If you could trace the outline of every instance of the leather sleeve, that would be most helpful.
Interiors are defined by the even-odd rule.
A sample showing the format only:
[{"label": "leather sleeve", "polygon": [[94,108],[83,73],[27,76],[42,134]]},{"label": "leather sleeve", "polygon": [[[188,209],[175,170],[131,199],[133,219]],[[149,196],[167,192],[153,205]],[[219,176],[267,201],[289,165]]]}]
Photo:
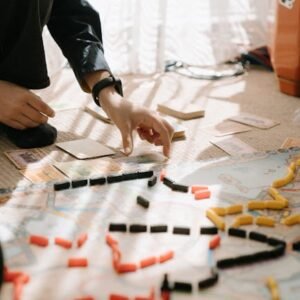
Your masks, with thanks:
[{"label": "leather sleeve", "polygon": [[64,55],[68,60],[83,90],[87,91],[89,90],[84,80],[84,75],[89,72],[101,70],[106,70],[111,73],[110,69],[104,57],[104,52],[102,42],[102,35],[99,15],[86,0],[53,0],[53,5],[51,15],[48,24],[49,31],[61,49]]}]

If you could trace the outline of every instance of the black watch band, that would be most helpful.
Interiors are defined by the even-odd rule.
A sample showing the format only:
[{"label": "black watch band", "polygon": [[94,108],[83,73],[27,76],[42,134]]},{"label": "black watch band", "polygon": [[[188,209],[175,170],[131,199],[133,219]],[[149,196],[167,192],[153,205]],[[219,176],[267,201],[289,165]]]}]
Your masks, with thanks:
[{"label": "black watch band", "polygon": [[112,74],[108,77],[103,79],[94,85],[92,92],[93,98],[96,104],[96,105],[101,106],[99,96],[99,94],[101,91],[103,89],[110,86],[114,86],[117,93],[121,96],[123,96],[122,82],[121,81],[119,78],[115,78]]}]

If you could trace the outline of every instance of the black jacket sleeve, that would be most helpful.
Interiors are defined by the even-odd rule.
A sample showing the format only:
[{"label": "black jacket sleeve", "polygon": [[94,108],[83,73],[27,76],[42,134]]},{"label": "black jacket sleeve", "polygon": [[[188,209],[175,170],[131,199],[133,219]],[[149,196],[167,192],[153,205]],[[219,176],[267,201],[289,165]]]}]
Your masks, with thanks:
[{"label": "black jacket sleeve", "polygon": [[84,80],[84,74],[94,71],[103,70],[111,71],[104,57],[104,53],[102,43],[102,35],[99,15],[86,0],[53,0],[53,5],[51,15],[48,24],[49,31],[61,49],[64,55],[68,60],[74,72],[77,79],[84,90],[89,91]]}]

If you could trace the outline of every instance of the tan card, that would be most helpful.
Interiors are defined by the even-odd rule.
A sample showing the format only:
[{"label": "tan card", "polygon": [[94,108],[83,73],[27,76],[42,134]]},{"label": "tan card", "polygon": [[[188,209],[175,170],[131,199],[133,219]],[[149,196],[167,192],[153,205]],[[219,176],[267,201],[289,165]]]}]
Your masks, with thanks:
[{"label": "tan card", "polygon": [[250,127],[245,125],[230,121],[223,121],[223,122],[216,125],[204,128],[202,129],[204,130],[208,133],[214,136],[223,136],[237,133],[250,131],[251,129]]},{"label": "tan card", "polygon": [[93,140],[89,139],[80,139],[78,140],[70,141],[66,142],[56,143],[56,146],[72,155],[77,158],[80,159],[86,159],[90,158],[103,157],[113,155],[117,152],[113,150],[105,145],[99,143]]},{"label": "tan card", "polygon": [[97,176],[120,172],[121,168],[121,163],[118,163],[109,158],[102,159],[98,159],[79,161],[79,160],[67,162],[58,162],[53,165],[67,176],[72,179],[77,178],[88,178],[93,176]]},{"label": "tan card", "polygon": [[185,138],[185,136],[186,128],[182,125],[175,119],[170,117],[164,117],[169,124],[173,127],[174,131],[174,132],[173,136],[172,141],[179,139],[181,139]]},{"label": "tan card", "polygon": [[23,174],[24,178],[25,177],[31,181],[33,183],[43,183],[47,182],[65,180],[66,178],[65,176],[54,167],[51,165],[46,165],[44,166],[35,168],[31,168],[19,171]]},{"label": "tan card", "polygon": [[35,166],[49,164],[52,162],[52,159],[43,149],[39,148],[33,148],[35,149],[31,149],[9,150],[4,152],[4,153],[13,164],[19,169],[24,169],[28,167],[29,165],[31,166]]},{"label": "tan card", "polygon": [[112,120],[107,116],[103,109],[95,104],[96,103],[91,102],[86,106],[85,107],[85,111],[87,112],[96,118],[97,118],[106,123],[113,124]]},{"label": "tan card", "polygon": [[254,115],[254,114],[245,113],[241,113],[240,115],[234,116],[228,119],[237,122],[255,127],[262,129],[268,129],[280,124],[279,122],[269,119]]},{"label": "tan card", "polygon": [[281,146],[281,148],[287,148],[285,149],[292,147],[300,147],[300,138],[288,137]]}]

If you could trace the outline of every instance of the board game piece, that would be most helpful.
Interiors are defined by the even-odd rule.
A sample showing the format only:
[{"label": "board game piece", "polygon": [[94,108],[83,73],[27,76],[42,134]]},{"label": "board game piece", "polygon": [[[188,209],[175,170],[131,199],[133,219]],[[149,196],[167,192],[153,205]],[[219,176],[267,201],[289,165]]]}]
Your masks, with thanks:
[{"label": "board game piece", "polygon": [[300,251],[300,241],[296,242],[295,241],[292,245],[292,249],[295,251]]},{"label": "board game piece", "polygon": [[192,292],[192,285],[191,283],[181,282],[175,281],[173,285],[173,287],[172,291],[177,292],[193,293]]},{"label": "board game piece", "polygon": [[194,195],[195,192],[202,190],[200,191],[207,190],[208,190],[208,187],[206,186],[196,185],[192,185],[191,187],[191,191]]},{"label": "board game piece", "polygon": [[73,300],[95,300],[95,298],[91,296],[81,296],[83,297],[78,297]]},{"label": "board game piece", "polygon": [[149,171],[138,171],[138,172],[137,174],[139,179],[149,178],[153,176],[154,174],[155,173],[151,170],[147,170]]},{"label": "board game piece", "polygon": [[246,238],[246,231],[242,229],[236,228],[229,228],[228,231],[228,235],[242,238]]},{"label": "board game piece", "polygon": [[243,211],[243,205],[239,204],[235,204],[237,205],[232,205],[226,208],[226,215],[237,214],[242,213]]},{"label": "board game piece", "polygon": [[68,183],[66,180],[66,182],[56,183],[55,182],[53,186],[55,191],[61,191],[67,189],[69,189],[71,185],[69,181]]},{"label": "board game piece", "polygon": [[72,247],[72,242],[68,240],[58,237],[56,237],[54,241],[56,245],[60,246],[64,248],[69,249]]},{"label": "board game piece", "polygon": [[103,144],[101,144],[93,140],[89,139],[77,139],[79,140],[75,140],[66,142],[56,143],[56,146],[70,154],[75,157],[79,159],[84,159],[100,157],[110,156],[115,154],[116,152],[110,148]]},{"label": "board game piece", "polygon": [[291,226],[296,224],[300,224],[300,214],[294,214],[292,215],[291,215],[287,217],[284,219],[283,219],[282,223],[285,225]]},{"label": "board game piece", "polygon": [[288,174],[284,177],[276,180],[272,182],[272,187],[277,188],[283,187],[284,186],[288,184],[294,180],[295,176],[294,170],[292,168],[288,167]]},{"label": "board game piece", "polygon": [[146,258],[140,261],[140,268],[144,268],[150,266],[151,266],[157,263],[157,258],[153,256],[152,257]]},{"label": "board game piece", "polygon": [[47,237],[42,236],[38,235],[31,235],[29,238],[29,243],[32,244],[42,247],[44,247],[48,246],[49,241]]},{"label": "board game piece", "polygon": [[248,201],[247,206],[248,210],[262,210],[266,208],[266,206],[265,201],[257,200],[250,200],[252,201]]},{"label": "board game piece", "polygon": [[173,259],[174,255],[174,251],[170,250],[171,251],[168,251],[165,253],[159,256],[159,263],[163,263],[169,260]]},{"label": "board game piece", "polygon": [[275,188],[274,187],[270,187],[268,190],[268,192],[273,198],[274,199],[278,201],[283,202],[286,208],[288,205],[288,200],[284,197],[281,195],[280,195],[279,191]]},{"label": "board game piece", "polygon": [[152,178],[148,180],[148,187],[153,187],[157,182],[157,176],[153,176]]},{"label": "board game piece", "polygon": [[86,242],[88,238],[88,234],[87,233],[83,233],[78,237],[77,242],[77,246],[78,248],[82,247],[85,242]]},{"label": "board game piece", "polygon": [[150,202],[148,200],[141,196],[137,196],[137,204],[143,207],[143,208],[147,208],[145,209],[149,208]]},{"label": "board game piece", "polygon": [[248,113],[240,113],[239,115],[231,117],[228,119],[239,123],[240,123],[252,126],[257,128],[264,129],[269,129],[275,126],[280,124],[279,122],[252,114]]},{"label": "board game piece", "polygon": [[164,274],[164,278],[161,285],[160,289],[161,293],[161,299],[164,300],[169,300],[170,298],[170,291],[172,290],[170,286],[170,284],[168,278],[168,274]]},{"label": "board game piece", "polygon": [[216,227],[201,227],[200,230],[200,234],[209,235],[213,235],[218,233],[218,228]]},{"label": "board game piece", "polygon": [[126,232],[127,230],[127,225],[124,223],[110,223],[109,226],[109,231],[112,232]]},{"label": "board game piece", "polygon": [[190,234],[190,228],[184,227],[174,227],[173,230],[173,234],[188,235]]},{"label": "board game piece", "polygon": [[281,297],[280,296],[278,284],[276,280],[272,277],[271,276],[267,278],[266,283],[267,287],[269,290],[271,294],[272,300],[280,300]]},{"label": "board game piece", "polygon": [[194,193],[194,197],[196,200],[200,200],[209,199],[211,196],[211,192],[207,190],[208,191],[204,191],[200,190],[201,191],[198,191]]},{"label": "board game piece", "polygon": [[248,215],[247,214],[243,215],[236,217],[233,224],[232,223],[232,227],[237,227],[245,225],[249,225],[253,224],[253,221],[254,219],[252,215]]},{"label": "board game piece", "polygon": [[109,246],[109,247],[113,248],[111,247],[118,245],[118,241],[113,238],[110,234],[106,234],[106,242]]},{"label": "board game piece", "polygon": [[206,279],[199,281],[198,285],[198,289],[201,290],[208,288],[214,285],[218,282],[219,277],[217,272],[215,271],[213,271],[212,274],[212,276]]},{"label": "board game piece", "polygon": [[182,192],[187,193],[189,189],[189,187],[184,185],[174,183],[172,187],[173,192],[174,191],[178,191]]},{"label": "board game piece", "polygon": [[211,207],[210,209],[215,212],[218,216],[225,216],[227,211],[225,207]]},{"label": "board game piece", "polygon": [[107,183],[112,184],[110,183],[115,183],[122,182],[123,180],[123,175],[109,175],[111,176],[107,176],[106,179]]},{"label": "board game piece", "polygon": [[221,217],[215,213],[215,211],[211,209],[208,209],[206,212],[206,214],[207,218],[211,220],[214,223],[217,228],[223,231],[225,230],[225,223]]},{"label": "board game piece", "polygon": [[214,249],[218,247],[219,247],[221,240],[221,239],[220,235],[215,235],[209,242],[209,249],[213,250]]},{"label": "board game piece", "polygon": [[285,208],[286,206],[286,204],[282,201],[272,200],[268,200],[266,201],[265,202],[265,208],[268,209],[277,210],[281,210]]},{"label": "board game piece", "polygon": [[253,231],[252,230],[249,234],[249,239],[252,240],[258,241],[263,243],[267,243],[267,236],[261,233]]},{"label": "board game piece", "polygon": [[80,180],[72,180],[71,184],[72,188],[74,188],[83,187],[88,185],[88,180],[86,179],[82,179]]},{"label": "board game piece", "polygon": [[112,294],[109,296],[109,300],[129,300],[129,297],[117,294]]},{"label": "board game piece", "polygon": [[106,178],[104,177],[100,177],[96,178],[90,178],[89,180],[89,184],[90,186],[99,185],[104,185],[106,182]]},{"label": "board game piece", "polygon": [[297,170],[297,161],[295,162],[291,162],[289,166],[290,169],[295,173]]},{"label": "board game piece", "polygon": [[166,174],[166,170],[164,169],[162,169],[160,173],[160,181],[163,181],[164,177],[165,179]]},{"label": "board game piece", "polygon": [[134,233],[140,233],[147,232],[147,226],[145,225],[137,224],[133,224],[129,226],[129,232]]},{"label": "board game piece", "polygon": [[256,225],[262,226],[273,227],[275,226],[275,219],[271,217],[265,216],[258,216],[255,221]]},{"label": "board game piece", "polygon": [[221,269],[231,268],[232,267],[236,265],[236,263],[235,259],[230,258],[226,258],[226,259],[217,260],[217,267]]},{"label": "board game piece", "polygon": [[168,231],[168,226],[166,225],[154,225],[150,226],[150,232],[153,233],[164,233]]},{"label": "board game piece", "polygon": [[125,273],[134,272],[138,269],[137,268],[136,264],[132,263],[123,263],[125,264],[120,264],[118,268],[118,273]]},{"label": "board game piece", "polygon": [[284,247],[286,246],[286,242],[284,240],[276,239],[278,238],[269,237],[267,240],[268,244],[272,246],[278,246],[283,245]]},{"label": "board game piece", "polygon": [[172,189],[173,187],[174,182],[170,179],[165,176],[164,175],[163,181],[162,179],[163,184],[167,186]]},{"label": "board game piece", "polygon": [[88,262],[87,258],[79,257],[72,257],[74,258],[69,258],[68,261],[68,267],[72,268],[75,267],[86,267],[88,266]]},{"label": "board game piece", "polygon": [[181,103],[177,100],[172,100],[165,103],[159,104],[158,103],[157,110],[160,112],[164,114],[169,115],[176,118],[184,120],[188,120],[196,118],[204,117],[205,111],[205,110],[198,105],[194,104],[183,104]]}]

